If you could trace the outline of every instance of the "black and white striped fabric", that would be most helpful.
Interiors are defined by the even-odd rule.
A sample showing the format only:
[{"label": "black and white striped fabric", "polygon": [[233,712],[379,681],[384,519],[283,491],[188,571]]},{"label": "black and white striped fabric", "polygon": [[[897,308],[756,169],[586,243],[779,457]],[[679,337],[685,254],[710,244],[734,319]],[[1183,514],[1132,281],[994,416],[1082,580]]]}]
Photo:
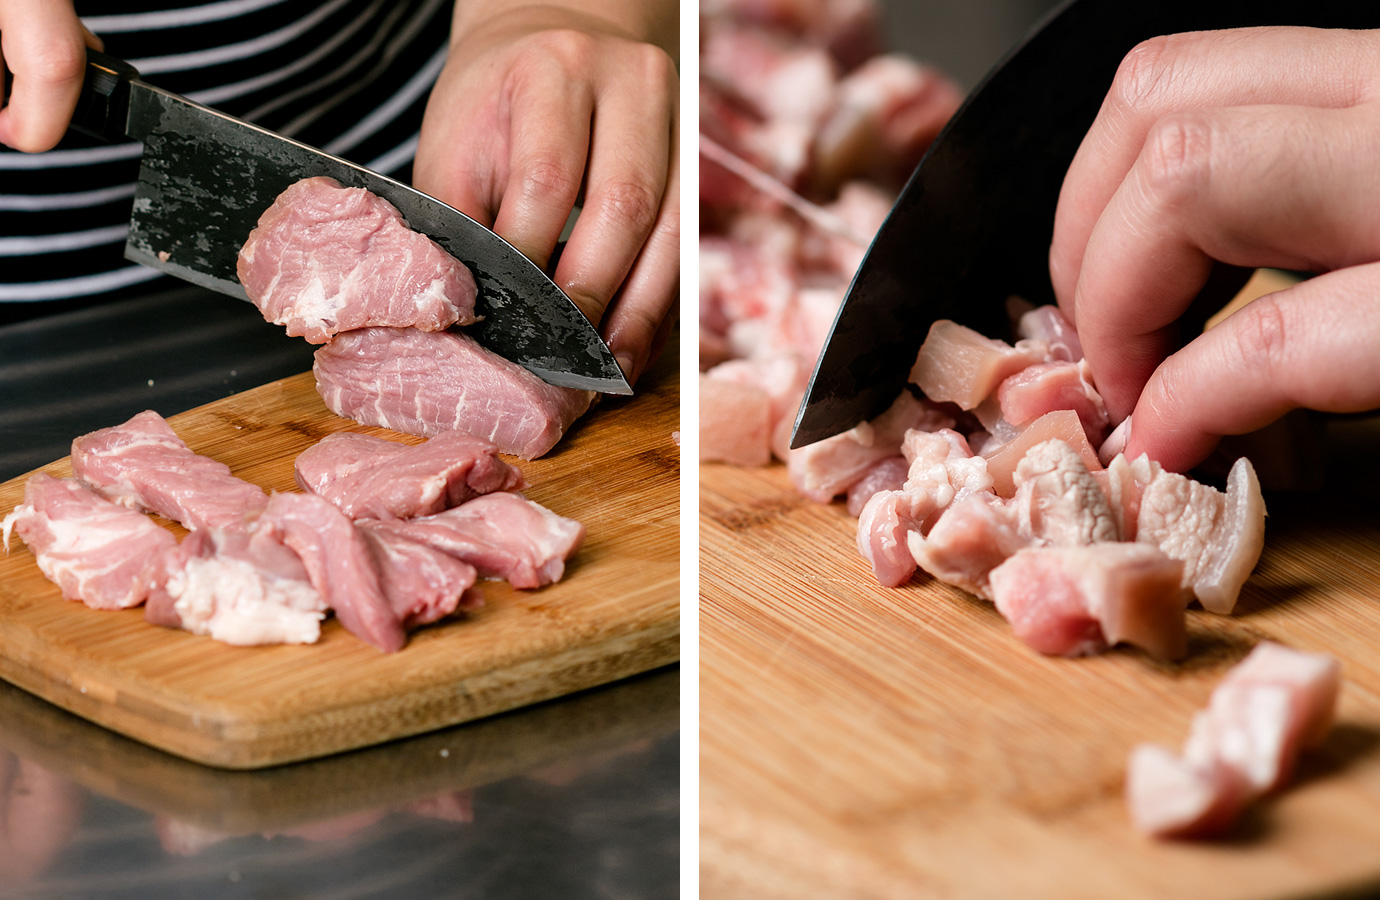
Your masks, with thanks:
[{"label": "black and white striped fabric", "polygon": [[[452,0],[219,0],[198,4],[191,0],[78,0],[77,10],[87,27],[102,38],[107,52],[132,63],[147,81],[408,182],[426,99],[445,59]],[[149,289],[158,272],[123,260],[123,249],[142,144],[103,145],[71,133],[57,149],[43,154],[23,154],[0,147],[0,318],[12,319],[52,304],[83,303]]]}]

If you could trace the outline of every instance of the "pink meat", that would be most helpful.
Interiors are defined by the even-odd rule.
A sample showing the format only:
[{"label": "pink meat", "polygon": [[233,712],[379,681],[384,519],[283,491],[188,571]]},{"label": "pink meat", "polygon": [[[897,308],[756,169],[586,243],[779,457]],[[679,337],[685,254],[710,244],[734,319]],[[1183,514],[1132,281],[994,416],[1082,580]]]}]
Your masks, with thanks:
[{"label": "pink meat", "polygon": [[94,432],[73,441],[71,458],[74,474],[106,498],[128,507],[152,511],[194,529],[245,530],[248,518],[263,508],[268,499],[262,489],[234,476],[227,465],[192,452],[161,416],[151,410],[137,414],[126,423]]},{"label": "pink meat", "polygon": [[1028,309],[1018,317],[1017,337],[1041,342],[1048,346],[1051,359],[1077,362],[1083,359],[1083,350],[1075,329],[1056,304],[1050,304]]},{"label": "pink meat", "polygon": [[162,576],[161,557],[177,545],[172,534],[141,513],[113,504],[72,479],[56,479],[41,472],[32,475],[26,484],[24,502],[3,519],[4,543],[8,551],[11,529],[17,531],[35,556],[39,568],[47,578],[57,584],[66,599],[82,602],[94,609],[117,609],[135,606],[143,602]]},{"label": "pink meat", "polygon": [[1132,461],[1128,461],[1123,454],[1117,454],[1103,471],[1092,473],[1101,487],[1117,520],[1118,533],[1121,540],[1131,541],[1137,539],[1137,522],[1144,490],[1163,470],[1145,454]]},{"label": "pink meat", "polygon": [[985,453],[988,471],[992,476],[996,493],[1005,498],[1013,497],[1016,489],[1015,476],[1017,467],[1031,447],[1048,440],[1060,440],[1074,449],[1090,472],[1099,472],[1102,468],[1095,450],[1089,443],[1078,415],[1071,410],[1057,410],[1040,417],[1026,427],[1013,439]]},{"label": "pink meat", "polygon": [[[704,374],[715,382],[732,382],[753,389],[751,404],[761,403],[756,391],[765,392],[769,402],[767,425],[770,451],[783,460],[788,459],[790,434],[810,373],[801,356],[790,354],[730,360],[715,366]],[[754,406],[744,405],[747,394],[725,390],[715,384],[701,390],[701,419],[714,424],[701,432],[701,459],[705,458],[704,443],[707,439],[715,447],[730,434],[745,432],[753,435],[751,445],[756,453],[756,430],[760,425],[760,415]],[[722,451],[713,451],[712,458],[720,459]],[[706,389],[711,397],[707,404],[704,399]],[[751,423],[751,428],[745,428],[742,423]]]},{"label": "pink meat", "polygon": [[1207,709],[1195,717],[1190,736],[1181,755],[1147,744],[1133,751],[1127,772],[1126,796],[1132,819],[1140,830],[1161,837],[1197,837],[1224,831],[1253,798],[1281,787],[1290,778],[1302,750],[1321,744],[1331,726],[1340,689],[1340,666],[1332,657],[1290,649],[1265,640],[1227,674],[1214,691]]},{"label": "pink meat", "polygon": [[845,491],[879,461],[898,454],[906,432],[912,428],[929,431],[953,426],[953,419],[907,391],[902,391],[892,405],[876,419],[845,432],[791,452],[787,464],[791,480],[801,493],[813,500],[826,503]]},{"label": "pink meat", "polygon": [[1091,474],[1079,454],[1065,442],[1056,439],[1042,442],[1031,447],[1018,464],[1013,479],[1017,486],[1013,506],[1021,533],[1043,544],[1075,546],[1119,539],[1117,518],[1099,483]]},{"label": "pink meat", "polygon": [[506,580],[516,588],[529,589],[559,581],[564,574],[565,562],[578,548],[585,534],[584,525],[563,517],[517,494],[500,492],[485,495],[453,509],[430,516],[407,520],[358,520],[361,527],[388,536],[404,538],[449,554],[474,566],[482,577]]},{"label": "pink meat", "polygon": [[405,635],[399,620],[380,588],[378,572],[368,545],[349,519],[326,500],[313,494],[274,493],[257,525],[297,553],[309,574],[312,586],[319,592],[347,630],[364,641],[386,652],[397,651],[405,642]]},{"label": "pink meat", "polygon": [[911,511],[909,494],[900,490],[883,490],[872,495],[861,511],[858,522],[857,541],[860,553],[868,562],[879,583],[887,587],[900,586],[911,578],[917,567],[908,545],[908,534],[918,528]]},{"label": "pink meat", "polygon": [[965,438],[948,427],[932,431],[912,429],[906,433],[902,446],[903,457],[908,461],[907,477],[903,487],[911,499],[912,512],[923,533],[928,533],[940,514],[956,501],[971,494],[991,492],[992,483],[985,458],[974,456]]},{"label": "pink meat", "polygon": [[849,514],[856,517],[860,516],[864,507],[873,496],[884,491],[900,491],[904,486],[909,470],[909,464],[903,456],[896,456],[886,458],[876,463],[856,482],[847,490],[847,507]]},{"label": "pink meat", "polygon": [[909,376],[933,402],[953,402],[966,410],[974,409],[995,391],[1003,380],[1029,366],[1044,361],[1047,348],[1035,342],[1024,342],[1014,347],[1004,342],[986,337],[971,329],[948,320],[939,320],[932,324]]},{"label": "pink meat", "polygon": [[1018,638],[1043,654],[1079,657],[1122,642],[1137,645],[1159,660],[1180,659],[1186,652],[1185,610],[1188,597],[1180,585],[1182,564],[1151,547],[1130,543],[1109,542],[1084,546],[1062,547],[1031,547],[1020,550],[990,572],[991,593],[998,610],[1011,624]]},{"label": "pink meat", "polygon": [[474,567],[456,558],[421,544],[365,526],[359,529],[370,549],[379,572],[380,586],[398,620],[408,630],[443,619],[462,608],[474,608],[478,599],[471,590],[478,576]]},{"label": "pink meat", "polygon": [[841,64],[849,68],[877,52],[881,42],[879,31],[880,13],[874,0],[705,0],[699,7],[703,15],[759,24],[786,31],[809,44],[826,45]]},{"label": "pink meat", "polygon": [[496,444],[462,432],[444,432],[415,447],[367,435],[343,432],[328,436],[298,456],[294,465],[297,483],[306,490],[325,497],[350,517],[401,518],[437,513],[485,493],[518,490],[527,485],[518,470],[499,458]]},{"label": "pink meat", "polygon": [[722,462],[745,467],[765,466],[771,459],[772,409],[771,399],[766,391],[755,385],[714,378],[706,374],[700,376],[700,403],[699,458],[701,462]]},{"label": "pink meat", "polygon": [[961,588],[979,597],[991,599],[989,578],[992,570],[1030,542],[1018,532],[1013,513],[1005,502],[990,493],[977,492],[956,501],[945,511],[926,535],[912,529],[907,536],[908,546],[918,566],[937,579]]},{"label": "pink meat", "polygon": [[1143,489],[1137,519],[1136,541],[1157,545],[1166,554],[1185,563],[1184,582],[1207,610],[1226,615],[1233,609],[1241,589],[1263,550],[1265,507],[1258,480],[1249,460],[1243,457],[1234,464],[1228,478],[1226,494],[1176,473],[1161,472]]},{"label": "pink meat", "polygon": [[312,584],[301,559],[266,528],[249,532],[193,531],[163,559],[167,574],[165,582],[151,594],[144,615],[149,622],[205,635],[224,643],[241,646],[286,643],[313,643],[319,638],[320,624],[326,612],[326,600]]},{"label": "pink meat", "polygon": [[1086,363],[1058,361],[1031,365],[1002,381],[997,390],[997,397],[1003,419],[1019,429],[1046,413],[1057,410],[1072,410],[1077,413],[1090,444],[1095,447],[1100,446],[1108,433],[1110,420],[1101,396],[1092,385]]},{"label": "pink meat", "polygon": [[286,326],[288,335],[302,336],[311,343],[323,343],[339,332],[371,326],[415,327],[429,332],[474,322],[477,287],[469,270],[428,237],[411,230],[393,205],[362,188],[345,188],[331,178],[317,177],[300,180],[286,189],[263,214],[238,255],[237,274],[248,295],[269,321]]},{"label": "pink meat", "polygon": [[768,30],[720,21],[706,23],[701,36],[700,59],[702,77],[744,99],[761,118],[799,121],[815,127],[833,105],[837,76],[836,65],[827,52],[819,48],[791,42]]},{"label": "pink meat", "polygon": [[378,425],[411,434],[431,436],[455,429],[490,440],[503,452],[530,459],[546,454],[560,439],[572,422],[591,405],[593,392],[551,386],[527,370],[487,350],[472,339],[456,332],[424,332],[413,329],[368,328],[346,333],[316,351],[314,368],[318,390],[329,409],[363,424]]}]

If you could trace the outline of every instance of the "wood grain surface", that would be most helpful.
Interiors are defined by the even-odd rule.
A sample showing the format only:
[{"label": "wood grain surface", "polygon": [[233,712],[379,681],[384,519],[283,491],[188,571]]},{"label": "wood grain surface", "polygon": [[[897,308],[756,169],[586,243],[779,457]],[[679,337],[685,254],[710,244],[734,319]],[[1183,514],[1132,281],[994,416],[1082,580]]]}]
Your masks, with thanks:
[{"label": "wood grain surface", "polygon": [[[701,885],[704,897],[1223,898],[1375,896],[1380,890],[1380,485],[1380,420],[1357,418],[1329,422],[1333,448],[1324,490],[1270,496],[1266,550],[1231,618],[1190,611],[1190,656],[1180,665],[1161,665],[1130,649],[1078,660],[1042,657],[1019,642],[991,605],[921,574],[900,589],[880,588],[855,546],[855,522],[840,504],[816,505],[794,492],[781,465],[755,470],[701,465]],[[1307,758],[1294,787],[1257,805],[1229,839],[1197,844],[1152,842],[1132,830],[1122,800],[1123,770],[1130,748],[1145,740],[1181,747],[1191,719],[1226,670],[1263,637],[1339,657],[1345,677],[1338,725],[1322,748]]]},{"label": "wood grain surface", "polygon": [[[591,687],[670,663],[679,658],[679,449],[671,435],[679,426],[678,347],[673,344],[640,383],[636,398],[602,400],[547,458],[520,464],[529,483],[528,497],[587,525],[588,537],[568,565],[564,581],[535,591],[516,591],[504,583],[484,582],[485,606],[472,615],[415,632],[402,652],[383,655],[328,619],[314,645],[235,648],[199,636],[146,624],[141,611],[99,612],[63,600],[19,541],[0,562],[0,677],[74,713],[181,757],[226,768],[254,768],[330,754],[451,725]],[[171,425],[193,450],[227,463],[236,474],[269,490],[294,491],[292,460],[331,431],[355,430],[418,443],[420,439],[355,424],[330,413],[319,399],[310,373],[302,373],[170,418]],[[24,476],[0,486],[0,509],[7,510],[22,500]],[[42,468],[55,476],[71,475],[66,458]]]}]

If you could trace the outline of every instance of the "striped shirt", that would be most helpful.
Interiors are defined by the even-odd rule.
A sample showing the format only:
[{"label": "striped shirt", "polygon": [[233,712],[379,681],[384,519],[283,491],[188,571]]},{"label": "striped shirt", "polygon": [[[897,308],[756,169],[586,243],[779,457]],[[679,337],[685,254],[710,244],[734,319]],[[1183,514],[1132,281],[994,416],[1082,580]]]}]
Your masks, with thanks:
[{"label": "striped shirt", "polygon": [[[106,52],[132,63],[146,81],[408,182],[424,107],[445,59],[452,0],[159,0],[127,0],[121,3],[77,0],[77,11],[88,28],[104,40]],[[38,311],[149,291],[161,273],[122,259],[142,143],[106,145],[70,132],[55,151],[26,155],[0,147],[0,322]]]}]

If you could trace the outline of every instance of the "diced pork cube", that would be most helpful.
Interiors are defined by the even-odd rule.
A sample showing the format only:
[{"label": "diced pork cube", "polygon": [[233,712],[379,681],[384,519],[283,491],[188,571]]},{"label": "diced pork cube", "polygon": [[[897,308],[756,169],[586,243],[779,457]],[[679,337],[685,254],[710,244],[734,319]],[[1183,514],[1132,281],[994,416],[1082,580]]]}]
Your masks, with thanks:
[{"label": "diced pork cube", "polygon": [[1046,413],[1057,410],[1074,410],[1078,415],[1090,444],[1095,447],[1102,444],[1109,430],[1109,417],[1101,396],[1092,385],[1086,362],[1057,361],[1031,365],[1001,381],[996,394],[1003,419],[1020,429]]},{"label": "diced pork cube", "polygon": [[1071,410],[1057,410],[1040,417],[1025,428],[1013,439],[986,453],[987,468],[993,479],[995,492],[1006,499],[1015,495],[1015,474],[1017,467],[1031,447],[1048,440],[1060,440],[1074,449],[1090,473],[1103,469],[1096,453],[1088,441],[1078,415]]},{"label": "diced pork cube", "polygon": [[988,338],[969,328],[948,320],[938,320],[932,324],[910,374],[910,381],[917,384],[929,399],[936,402],[955,402],[961,409],[972,410],[996,390],[1003,380],[1029,366],[1044,361],[1047,348],[1034,342],[1013,346],[1002,341]]},{"label": "diced pork cube", "polygon": [[849,514],[856,517],[861,516],[863,508],[874,495],[886,491],[899,491],[903,489],[909,472],[910,465],[903,456],[893,456],[882,460],[873,465],[863,476],[848,489],[846,503]]},{"label": "diced pork cube", "polygon": [[1018,532],[1012,512],[1001,499],[989,493],[977,492],[956,501],[941,515],[927,535],[915,529],[907,533],[907,540],[912,556],[920,567],[935,578],[968,591],[981,598],[991,599],[989,578],[992,570],[1030,542]]},{"label": "diced pork cube", "polygon": [[916,562],[909,549],[908,534],[918,528],[911,513],[909,495],[903,490],[886,490],[874,494],[863,507],[858,522],[857,540],[860,553],[868,562],[879,583],[887,587],[896,587],[910,579],[916,568]]},{"label": "diced pork cube", "polygon": [[1196,766],[1168,749],[1154,744],[1142,744],[1133,749],[1127,768],[1125,793],[1133,824],[1142,833],[1168,838],[1217,836],[1228,830],[1251,800],[1251,795],[1239,774],[1226,765]]},{"label": "diced pork cube", "polygon": [[1063,314],[1057,305],[1050,304],[1028,309],[1019,316],[1017,327],[1018,338],[1039,341],[1048,346],[1051,359],[1075,362],[1082,360],[1084,355],[1081,343],[1073,326]]},{"label": "diced pork cube", "polygon": [[1018,522],[1022,533],[1042,543],[1066,546],[1075,546],[1119,539],[1116,517],[1099,483],[1089,472],[1082,458],[1065,442],[1055,439],[1033,445],[1017,465],[1013,481],[1017,486],[1014,502]]},{"label": "diced pork cube", "polygon": [[320,344],[340,332],[371,326],[415,327],[429,332],[476,321],[474,310],[477,288],[471,272],[427,236],[411,230],[395,206],[362,188],[345,188],[329,177],[313,177],[293,183],[264,212],[238,255],[237,274],[249,297],[269,321],[286,327],[287,333]]},{"label": "diced pork cube", "polygon": [[174,535],[143,514],[112,503],[72,479],[56,479],[42,472],[31,475],[25,487],[24,502],[3,519],[4,544],[8,552],[11,529],[16,530],[34,555],[40,571],[59,587],[65,599],[82,602],[94,609],[119,609],[140,605],[162,577],[161,557],[176,546]]},{"label": "diced pork cube", "polygon": [[723,462],[739,466],[764,466],[771,461],[771,397],[759,386],[700,375],[700,402],[699,457],[701,462]]}]

